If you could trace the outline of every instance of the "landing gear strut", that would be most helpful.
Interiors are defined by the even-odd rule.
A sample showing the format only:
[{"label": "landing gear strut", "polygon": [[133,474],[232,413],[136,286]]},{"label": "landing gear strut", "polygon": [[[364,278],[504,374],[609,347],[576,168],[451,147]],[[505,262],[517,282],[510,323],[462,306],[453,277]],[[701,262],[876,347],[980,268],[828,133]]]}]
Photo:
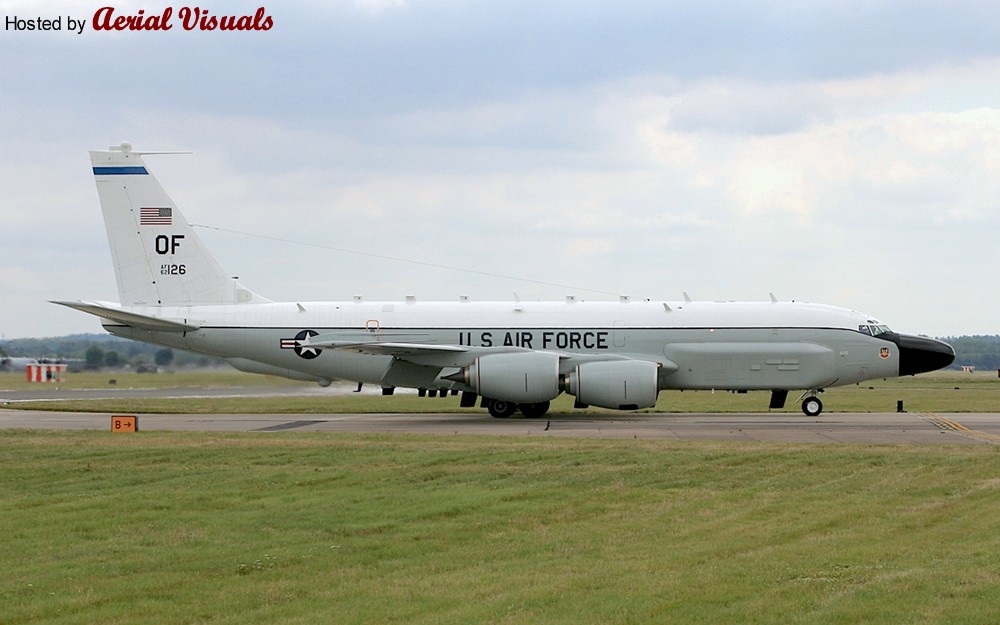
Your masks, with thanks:
[{"label": "landing gear strut", "polygon": [[550,406],[550,402],[526,403],[518,404],[511,402],[500,400],[484,400],[484,404],[493,418],[507,418],[511,416],[518,410],[527,418],[539,418],[546,414]]}]

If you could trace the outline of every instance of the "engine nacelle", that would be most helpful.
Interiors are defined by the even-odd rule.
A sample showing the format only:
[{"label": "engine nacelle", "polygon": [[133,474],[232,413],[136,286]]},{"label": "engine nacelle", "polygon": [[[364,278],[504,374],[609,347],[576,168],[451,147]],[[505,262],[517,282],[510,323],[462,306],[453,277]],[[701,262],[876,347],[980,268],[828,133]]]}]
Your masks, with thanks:
[{"label": "engine nacelle", "polygon": [[479,357],[466,371],[466,384],[481,396],[492,399],[518,403],[538,403],[553,400],[559,393],[559,355],[536,352],[493,354]]},{"label": "engine nacelle", "polygon": [[658,363],[646,361],[623,360],[621,361],[602,361],[581,363],[567,378],[567,391],[575,395],[579,403],[613,409],[630,410],[655,406],[658,393]]}]

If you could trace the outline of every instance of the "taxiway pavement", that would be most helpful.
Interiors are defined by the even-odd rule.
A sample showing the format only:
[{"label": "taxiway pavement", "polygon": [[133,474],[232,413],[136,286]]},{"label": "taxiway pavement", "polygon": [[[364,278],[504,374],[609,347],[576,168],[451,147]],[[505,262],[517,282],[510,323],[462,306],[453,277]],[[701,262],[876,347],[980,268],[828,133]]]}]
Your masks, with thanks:
[{"label": "taxiway pavement", "polygon": [[[466,414],[378,414],[138,414],[139,430],[271,432],[349,432],[466,435],[546,436],[631,439],[711,440],[839,444],[1000,444],[1000,413],[933,414],[927,413],[830,413],[815,417],[786,413],[735,414],[660,414],[638,413],[559,415],[538,419],[495,419],[484,413]],[[110,430],[112,414],[0,409],[0,428]]]}]

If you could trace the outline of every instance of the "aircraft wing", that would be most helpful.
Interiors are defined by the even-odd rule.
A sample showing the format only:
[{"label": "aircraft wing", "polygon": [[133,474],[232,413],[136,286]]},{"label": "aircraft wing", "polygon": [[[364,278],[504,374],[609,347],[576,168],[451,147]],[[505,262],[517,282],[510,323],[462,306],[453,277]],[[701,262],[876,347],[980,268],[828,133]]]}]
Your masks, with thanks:
[{"label": "aircraft wing", "polygon": [[399,357],[410,356],[433,355],[437,354],[448,356],[460,353],[468,353],[468,349],[463,347],[446,345],[430,345],[410,343],[386,342],[368,342],[334,341],[319,342],[315,341],[303,341],[303,346],[333,349],[343,351],[351,351],[373,355],[389,355]]},{"label": "aircraft wing", "polygon": [[301,345],[306,346],[372,355],[385,355],[412,362],[420,365],[438,367],[458,367],[470,365],[484,348],[476,348],[465,346],[441,345],[374,340],[357,341],[342,338],[326,339],[321,335],[303,341]]},{"label": "aircraft wing", "polygon": [[170,319],[136,313],[124,310],[114,305],[100,302],[91,302],[79,301],[75,302],[63,301],[52,301],[51,303],[65,306],[128,326],[147,330],[173,332],[184,332],[198,330],[200,326],[186,319]]},{"label": "aircraft wing", "polygon": [[[478,357],[494,354],[535,351],[524,347],[504,346],[496,346],[490,347],[429,344],[372,340],[365,341],[345,340],[339,337],[332,339],[319,335],[301,343],[305,346],[375,355],[390,356],[419,365],[442,368],[451,367],[466,367],[475,362]],[[627,355],[584,354],[554,351],[564,363],[571,360],[573,364],[592,361],[631,360]],[[670,372],[676,371],[678,366],[670,360],[662,359],[661,366]]]}]

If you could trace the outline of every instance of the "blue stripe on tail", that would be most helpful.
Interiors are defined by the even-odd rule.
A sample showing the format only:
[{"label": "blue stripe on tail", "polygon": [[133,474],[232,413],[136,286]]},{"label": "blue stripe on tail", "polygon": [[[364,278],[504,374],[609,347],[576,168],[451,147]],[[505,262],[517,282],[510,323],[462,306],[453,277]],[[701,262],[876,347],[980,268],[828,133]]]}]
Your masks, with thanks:
[{"label": "blue stripe on tail", "polygon": [[125,166],[111,167],[113,166],[100,167],[94,166],[93,171],[94,175],[147,175],[148,173],[144,166]]}]

